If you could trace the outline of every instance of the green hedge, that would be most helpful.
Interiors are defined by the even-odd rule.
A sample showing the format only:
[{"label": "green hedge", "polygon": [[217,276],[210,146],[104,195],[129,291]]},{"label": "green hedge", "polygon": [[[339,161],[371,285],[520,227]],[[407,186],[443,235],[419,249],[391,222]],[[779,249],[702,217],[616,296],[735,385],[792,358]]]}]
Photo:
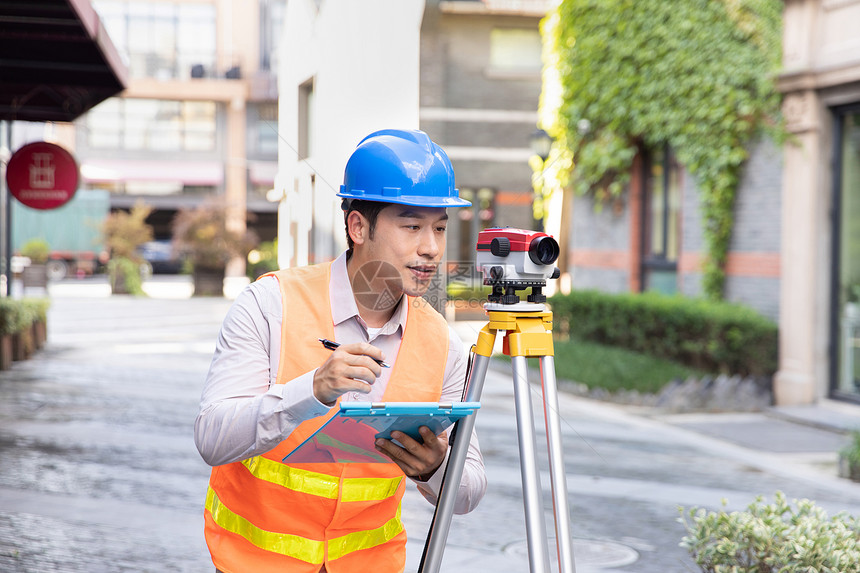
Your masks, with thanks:
[{"label": "green hedge", "polygon": [[10,335],[27,329],[35,322],[45,322],[47,318],[47,310],[50,302],[46,299],[20,299],[0,298],[0,335]]},{"label": "green hedge", "polygon": [[676,361],[705,371],[744,375],[771,375],[777,369],[778,329],[775,323],[750,309],[736,304],[652,293],[634,294],[610,294],[597,291],[584,290],[553,296],[550,300],[555,322],[572,337],[625,348]]}]

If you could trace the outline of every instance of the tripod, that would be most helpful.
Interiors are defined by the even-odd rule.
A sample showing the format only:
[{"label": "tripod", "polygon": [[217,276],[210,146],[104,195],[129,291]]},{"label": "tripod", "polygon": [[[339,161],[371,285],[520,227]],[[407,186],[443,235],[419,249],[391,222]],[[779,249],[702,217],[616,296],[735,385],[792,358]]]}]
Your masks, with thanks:
[{"label": "tripod", "polygon": [[[475,350],[476,355],[467,383],[465,401],[480,401],[486,374],[498,331],[504,331],[503,353],[511,357],[529,559],[530,573],[550,573],[550,564],[543,514],[542,496],[536,449],[536,440],[527,371],[527,357],[539,357],[544,403],[551,483],[560,573],[575,573],[570,527],[566,480],[563,461],[552,340],[552,313],[537,303],[503,304],[485,304],[490,321],[480,331]],[[452,435],[452,446],[438,501],[419,569],[420,573],[438,573],[450,527],[456,495],[461,480],[470,438],[474,427],[476,412],[458,422]]]}]

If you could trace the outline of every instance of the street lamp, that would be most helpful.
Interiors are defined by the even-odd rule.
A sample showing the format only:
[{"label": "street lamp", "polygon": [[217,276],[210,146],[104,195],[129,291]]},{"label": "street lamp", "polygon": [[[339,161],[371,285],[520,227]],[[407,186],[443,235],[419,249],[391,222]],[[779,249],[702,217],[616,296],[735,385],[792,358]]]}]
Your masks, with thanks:
[{"label": "street lamp", "polygon": [[534,154],[540,157],[543,162],[545,162],[549,156],[554,139],[543,129],[538,129],[529,136],[529,142],[531,150]]},{"label": "street lamp", "polygon": [[[532,153],[541,159],[540,170],[541,172],[540,177],[542,177],[542,173],[545,168],[545,163],[549,156],[554,139],[543,129],[538,129],[529,136],[529,142]],[[544,206],[543,203],[543,196],[537,189],[533,189],[533,218],[536,230],[544,231],[543,217]],[[535,216],[535,212],[539,212],[541,216]]]}]

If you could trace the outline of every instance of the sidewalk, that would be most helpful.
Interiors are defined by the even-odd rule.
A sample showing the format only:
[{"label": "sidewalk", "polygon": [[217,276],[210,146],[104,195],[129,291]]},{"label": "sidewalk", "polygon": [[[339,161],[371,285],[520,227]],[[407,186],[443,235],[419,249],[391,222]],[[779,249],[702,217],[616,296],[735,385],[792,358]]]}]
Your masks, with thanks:
[{"label": "sidewalk", "polygon": [[[193,445],[192,426],[218,330],[230,300],[189,298],[187,286],[180,277],[165,277],[147,285],[151,298],[111,296],[98,281],[73,281],[52,287],[48,346],[32,358],[0,374],[0,556],[0,570],[24,573],[110,571],[212,571],[202,532],[202,508],[209,472]],[[776,408],[760,413],[664,415],[654,411],[606,403],[561,393],[559,408],[577,573],[686,573],[698,570],[679,543],[685,531],[678,521],[679,507],[717,509],[742,510],[759,495],[771,498],[778,489],[790,499],[810,498],[831,514],[844,510],[860,516],[860,485],[835,476],[836,451],[849,439],[844,430],[860,417],[860,408],[828,401],[805,409]],[[477,427],[489,483],[488,493],[474,513],[454,517],[442,567],[443,572],[522,573],[528,566],[516,426],[510,371],[501,362],[488,370]],[[403,517],[408,533],[407,572],[416,572],[433,508],[409,485],[403,503]],[[547,532],[554,543],[539,386],[533,378],[532,394],[543,483]],[[453,324],[467,345],[472,345],[483,322]]]}]

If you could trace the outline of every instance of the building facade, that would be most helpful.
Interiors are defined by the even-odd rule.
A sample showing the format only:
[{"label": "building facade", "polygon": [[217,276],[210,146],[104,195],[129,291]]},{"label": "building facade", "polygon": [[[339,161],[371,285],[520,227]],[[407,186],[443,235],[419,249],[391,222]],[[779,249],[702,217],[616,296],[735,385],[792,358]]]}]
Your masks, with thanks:
[{"label": "building facade", "polygon": [[[653,290],[667,294],[679,293],[688,296],[701,296],[702,263],[705,253],[698,188],[695,179],[675,159],[670,148],[643,150],[635,157],[628,191],[624,197],[604,206],[596,206],[591,196],[578,196],[573,199],[568,264],[573,288],[591,288],[611,292],[637,292]],[[775,320],[779,317],[781,222],[779,215],[782,175],[781,150],[772,142],[763,138],[752,145],[739,184],[734,211],[734,223],[726,271],[725,296],[727,300],[744,304]]]},{"label": "building facade", "polygon": [[536,129],[542,70],[540,23],[548,7],[548,2],[444,1],[427,3],[421,29],[420,127],[445,148],[452,162],[461,196],[473,202],[471,208],[457,209],[449,222],[447,256],[452,280],[481,283],[473,267],[478,232],[490,226],[533,228],[531,176],[529,139]]},{"label": "building facade", "polygon": [[109,190],[112,209],[128,209],[139,200],[155,209],[147,221],[153,225],[157,240],[171,239],[171,222],[178,209],[213,200],[226,201],[234,226],[251,226],[262,240],[273,240],[276,234],[276,205],[266,200],[266,193],[273,187],[277,164],[277,55],[286,0],[253,0],[241,3],[230,0],[96,0],[93,4],[129,69],[128,88],[118,97],[105,101],[75,123],[74,145],[84,188]]},{"label": "building facade", "polygon": [[279,261],[282,267],[332,259],[346,247],[340,200],[335,197],[348,157],[362,137],[380,128],[422,129],[447,151],[454,167],[457,186],[474,207],[452,210],[449,226],[447,258],[451,272],[464,280],[473,278],[472,262],[479,229],[492,225],[532,226],[528,137],[536,128],[541,66],[539,22],[546,9],[546,2],[379,0],[362,2],[360,7],[347,0],[300,0],[288,3],[284,47],[280,73],[280,119],[282,135],[276,191],[281,199],[279,222]]},{"label": "building facade", "polygon": [[783,69],[777,84],[784,95],[783,113],[792,138],[783,148],[782,233],[782,268],[780,326],[780,368],[775,379],[776,400],[783,404],[806,404],[830,397],[860,403],[860,244],[860,32],[860,0],[786,0],[784,12]]}]

